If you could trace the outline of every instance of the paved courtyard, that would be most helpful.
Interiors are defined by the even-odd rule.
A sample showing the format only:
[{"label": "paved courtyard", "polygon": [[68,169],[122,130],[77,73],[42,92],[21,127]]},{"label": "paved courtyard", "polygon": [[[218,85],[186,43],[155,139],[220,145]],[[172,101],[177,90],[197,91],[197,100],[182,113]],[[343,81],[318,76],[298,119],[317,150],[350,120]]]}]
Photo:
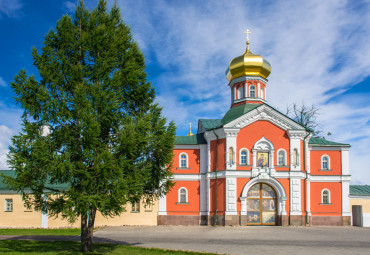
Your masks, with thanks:
[{"label": "paved courtyard", "polygon": [[334,254],[336,255],[347,254],[355,255],[360,254],[370,254],[370,228],[344,227],[288,227],[270,226],[236,227],[180,226],[175,226],[131,227],[128,226],[124,227],[106,227],[95,232],[95,241],[99,241],[128,244],[136,246],[197,251],[202,251],[226,254],[272,254],[276,255],[283,254],[298,254],[302,255],[309,254]]}]

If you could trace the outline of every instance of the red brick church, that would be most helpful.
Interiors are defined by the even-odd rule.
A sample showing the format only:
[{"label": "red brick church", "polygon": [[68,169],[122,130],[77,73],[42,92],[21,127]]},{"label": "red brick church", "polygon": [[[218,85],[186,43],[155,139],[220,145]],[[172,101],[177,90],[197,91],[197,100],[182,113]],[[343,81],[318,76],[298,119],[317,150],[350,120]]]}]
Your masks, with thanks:
[{"label": "red brick church", "polygon": [[351,215],[349,205],[349,145],[329,141],[312,136],[312,130],[298,123],[267,104],[268,77],[271,71],[271,65],[266,59],[251,52],[247,40],[247,49],[242,55],[231,60],[226,73],[231,95],[231,106],[222,119],[199,119],[197,134],[177,137],[174,153],[173,174],[174,186],[170,192],[159,200],[158,225],[334,225],[351,225]]}]

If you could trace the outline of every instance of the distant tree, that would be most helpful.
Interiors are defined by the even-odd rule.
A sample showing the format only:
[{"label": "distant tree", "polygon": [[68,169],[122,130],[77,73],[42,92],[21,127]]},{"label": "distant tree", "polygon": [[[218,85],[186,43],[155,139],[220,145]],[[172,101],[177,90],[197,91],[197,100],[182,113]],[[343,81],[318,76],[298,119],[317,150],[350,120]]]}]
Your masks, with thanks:
[{"label": "distant tree", "polygon": [[100,0],[95,10],[89,11],[81,0],[78,5],[73,18],[67,15],[63,16],[57,23],[55,29],[51,29],[45,36],[41,54],[34,47],[32,57],[41,77],[39,81],[33,76],[28,76],[22,69],[11,84],[16,95],[15,100],[25,110],[22,116],[23,126],[22,132],[12,138],[8,162],[11,169],[16,171],[16,178],[4,177],[9,187],[21,193],[27,207],[46,212],[51,216],[61,216],[73,223],[79,216],[81,220],[81,251],[92,251],[93,229],[97,210],[104,216],[116,216],[122,212],[126,203],[146,199],[152,199],[164,194],[171,185],[169,179],[175,139],[175,126],[172,122],[167,125],[161,114],[161,109],[155,102],[155,92],[146,78],[144,59],[128,28],[121,19],[119,8],[115,4],[109,12],[106,1]]},{"label": "distant tree", "polygon": [[320,108],[313,104],[310,106],[306,106],[303,102],[300,106],[296,103],[291,104],[293,105],[287,107],[286,114],[299,123],[304,126],[309,128],[314,131],[313,132],[315,136],[319,136],[318,135],[323,132],[320,130],[321,124],[317,121],[317,117],[320,113]]}]

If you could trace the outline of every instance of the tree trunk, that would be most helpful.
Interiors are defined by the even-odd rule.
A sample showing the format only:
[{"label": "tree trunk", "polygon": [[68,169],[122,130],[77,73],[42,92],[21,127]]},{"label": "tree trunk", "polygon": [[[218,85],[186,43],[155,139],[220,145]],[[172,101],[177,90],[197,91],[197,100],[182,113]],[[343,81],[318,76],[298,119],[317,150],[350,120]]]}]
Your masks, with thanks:
[{"label": "tree trunk", "polygon": [[89,214],[83,215],[81,215],[81,251],[84,252],[91,252],[92,250],[93,233],[94,227],[95,217],[96,213],[96,209],[91,209]]}]

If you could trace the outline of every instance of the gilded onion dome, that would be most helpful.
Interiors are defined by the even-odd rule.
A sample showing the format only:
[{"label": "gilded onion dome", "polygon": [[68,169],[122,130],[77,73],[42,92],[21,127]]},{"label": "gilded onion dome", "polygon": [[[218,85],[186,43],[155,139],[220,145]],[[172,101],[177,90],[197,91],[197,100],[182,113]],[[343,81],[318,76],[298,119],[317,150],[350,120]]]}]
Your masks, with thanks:
[{"label": "gilded onion dome", "polygon": [[237,57],[232,59],[226,72],[226,78],[230,81],[233,79],[243,76],[260,76],[266,79],[271,72],[271,64],[267,60],[263,58],[259,55],[253,54],[249,49],[249,40],[247,40],[247,46],[246,50],[243,55]]}]

